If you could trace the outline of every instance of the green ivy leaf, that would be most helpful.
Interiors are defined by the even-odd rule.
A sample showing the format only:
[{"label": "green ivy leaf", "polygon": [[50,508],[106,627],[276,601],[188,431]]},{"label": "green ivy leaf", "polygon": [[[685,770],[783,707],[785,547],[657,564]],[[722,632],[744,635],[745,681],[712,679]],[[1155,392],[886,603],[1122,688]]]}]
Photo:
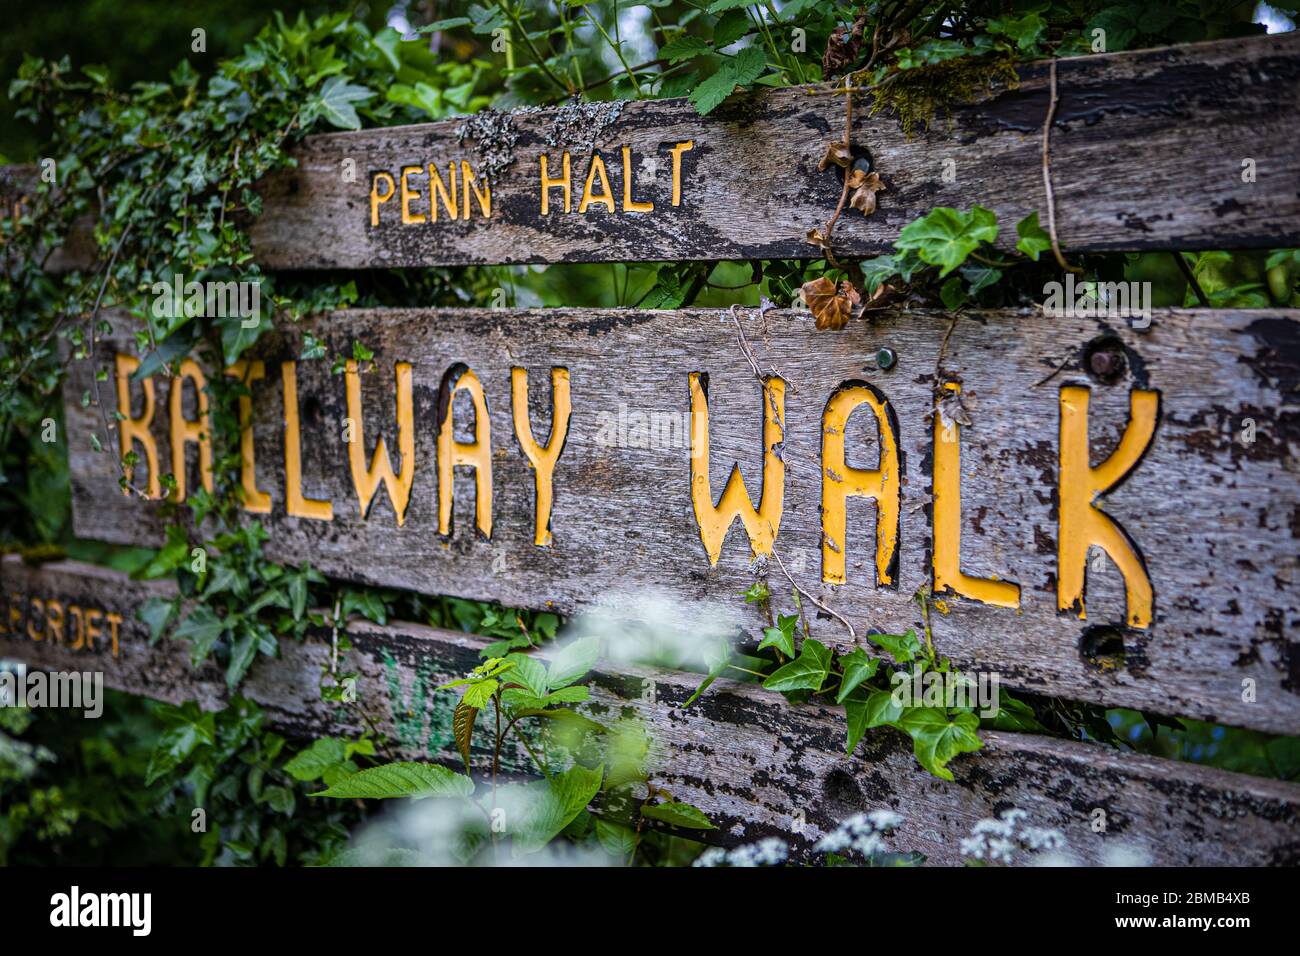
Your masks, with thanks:
[{"label": "green ivy leaf", "polygon": [[843,669],[843,675],[840,687],[837,694],[837,703],[844,703],[849,694],[861,684],[875,676],[879,665],[879,659],[868,656],[862,648],[857,648],[839,659]]},{"label": "green ivy leaf", "polygon": [[867,637],[887,652],[891,654],[897,663],[905,663],[913,661],[922,647],[913,629],[909,629],[906,633],[899,635],[877,634],[868,634]]},{"label": "green ivy leaf", "polygon": [[574,730],[585,733],[607,733],[607,727],[573,710],[564,708],[543,709],[537,708],[525,708],[514,711],[514,717],[534,717],[553,721]]},{"label": "green ivy leaf", "polygon": [[1042,253],[1051,249],[1051,243],[1050,236],[1040,227],[1038,214],[1036,210],[1028,216],[1019,221],[1016,227],[1019,238],[1015,247],[1036,263]]},{"label": "green ivy leaf", "polygon": [[833,653],[817,640],[809,638],[803,642],[799,657],[780,668],[764,680],[763,685],[764,689],[786,692],[801,690],[818,691],[824,683],[829,673]]},{"label": "green ivy leaf", "polygon": [[167,599],[160,597],[151,597],[144,604],[137,613],[138,618],[150,628],[150,645],[154,644],[163,634],[174,618],[178,611],[179,599]]},{"label": "green ivy leaf", "polygon": [[319,779],[325,775],[327,771],[348,759],[347,742],[339,738],[328,737],[315,740],[311,745],[297,754],[284,765],[284,770],[296,780],[307,782]]},{"label": "green ivy leaf", "polygon": [[777,627],[768,627],[763,630],[764,637],[758,646],[758,650],[770,647],[774,647],[787,657],[793,658],[795,654],[794,639],[794,629],[798,619],[798,615],[779,615]]},{"label": "green ivy leaf", "polygon": [[952,781],[954,777],[945,765],[959,753],[977,751],[984,745],[977,735],[978,718],[972,713],[960,713],[950,720],[943,708],[908,707],[895,725],[912,736],[917,761],[930,773],[945,780]]},{"label": "green ivy leaf", "polygon": [[442,766],[415,762],[397,762],[360,771],[337,782],[325,790],[317,792],[311,795],[338,798],[382,799],[410,797],[420,799],[430,797],[470,797],[474,791],[474,784],[469,777],[452,771]]},{"label": "green ivy leaf", "polygon": [[873,690],[866,694],[859,692],[845,701],[847,724],[847,754],[851,755],[867,730],[875,727],[895,724],[903,713],[903,707],[895,701],[890,691],[884,690]]},{"label": "green ivy leaf", "polygon": [[989,20],[987,26],[990,33],[1004,36],[1015,42],[1022,52],[1031,52],[1037,48],[1038,42],[1047,25],[1035,10],[1019,16],[1006,16]]},{"label": "green ivy leaf", "polygon": [[941,266],[940,277],[944,277],[964,262],[969,255],[983,242],[995,242],[998,233],[997,216],[991,211],[977,205],[969,212],[964,213],[949,207],[937,207],[926,215],[910,223],[902,229],[895,245],[898,250],[913,250],[925,263]]},{"label": "green ivy leaf", "polygon": [[160,716],[168,726],[160,736],[151,756],[145,777],[145,785],[149,786],[178,767],[200,745],[214,745],[216,741],[215,716],[210,712],[201,712],[197,704],[193,702],[188,702],[180,707],[165,709]]},{"label": "green ivy leaf", "polygon": [[259,314],[255,323],[248,322],[252,317],[229,316],[217,320],[221,329],[223,354],[227,366],[235,364],[245,350],[253,344],[260,335],[271,330],[272,324],[270,316],[264,311]]},{"label": "green ivy leaf", "polygon": [[668,824],[672,826],[687,829],[708,830],[717,828],[702,811],[692,805],[675,801],[642,806],[641,811],[642,816]]},{"label": "green ivy leaf", "polygon": [[226,628],[225,622],[207,605],[200,604],[195,606],[175,630],[173,636],[177,639],[189,640],[191,647],[191,664],[196,667],[207,659],[213,647]]},{"label": "green ivy leaf", "polygon": [[756,29],[754,23],[744,9],[735,9],[723,13],[714,26],[712,40],[715,49],[721,50],[751,33]]},{"label": "green ivy leaf", "polygon": [[357,130],[361,128],[361,123],[353,104],[365,102],[374,97],[375,93],[366,87],[350,83],[347,77],[342,75],[330,76],[311,103],[331,125],[342,129]]}]

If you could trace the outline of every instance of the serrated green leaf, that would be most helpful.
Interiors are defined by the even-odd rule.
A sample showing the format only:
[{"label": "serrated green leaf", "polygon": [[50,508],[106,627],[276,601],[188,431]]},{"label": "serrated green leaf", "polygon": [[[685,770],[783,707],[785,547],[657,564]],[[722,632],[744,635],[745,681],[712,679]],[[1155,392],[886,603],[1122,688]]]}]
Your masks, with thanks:
[{"label": "serrated green leaf", "polygon": [[398,762],[360,771],[338,781],[327,789],[311,795],[338,798],[381,799],[410,797],[418,799],[432,797],[470,797],[474,791],[473,781],[468,777],[438,765],[413,762]]},{"label": "serrated green leaf", "polygon": [[571,641],[558,649],[552,657],[547,670],[547,684],[549,689],[556,689],[570,685],[587,674],[596,663],[599,653],[599,641],[595,636]]},{"label": "serrated green leaf", "polygon": [[711,822],[705,814],[693,805],[675,801],[642,806],[641,815],[680,828],[702,830],[717,829],[716,825]]},{"label": "serrated green leaf", "polygon": [[633,829],[624,825],[601,819],[596,819],[595,830],[600,846],[609,854],[625,862],[635,850],[637,843],[637,835]]},{"label": "serrated green leaf", "polygon": [[499,788],[497,804],[505,810],[507,831],[512,837],[512,854],[517,857],[538,851],[544,847],[584,810],[599,790],[603,777],[603,765],[594,769],[576,765],[566,771],[555,775],[548,780],[519,786]]},{"label": "serrated green leaf", "polygon": [[691,59],[697,56],[710,52],[712,48],[709,43],[698,37],[687,35],[683,35],[669,42],[659,49],[659,57],[673,63]]},{"label": "serrated green leaf", "polygon": [[297,754],[284,765],[284,770],[297,780],[306,782],[320,779],[331,768],[344,762],[348,756],[346,742],[338,738],[329,737],[315,740],[311,745]]},{"label": "serrated green leaf", "polygon": [[512,653],[507,655],[506,659],[515,665],[507,682],[520,685],[536,698],[544,697],[548,690],[546,666],[540,661],[525,654]]}]

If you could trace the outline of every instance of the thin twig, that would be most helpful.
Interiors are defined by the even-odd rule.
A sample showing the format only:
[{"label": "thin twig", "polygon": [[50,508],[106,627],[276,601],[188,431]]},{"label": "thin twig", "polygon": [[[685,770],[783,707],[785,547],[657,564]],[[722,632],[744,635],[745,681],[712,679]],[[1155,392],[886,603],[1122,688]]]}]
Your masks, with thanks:
[{"label": "thin twig", "polygon": [[1056,229],[1055,200],[1051,177],[1050,158],[1050,133],[1053,123],[1058,102],[1057,87],[1057,61],[1054,57],[1050,62],[1049,70],[1050,92],[1048,113],[1043,127],[1041,156],[1043,177],[1046,195],[1049,232],[1052,249],[1057,262],[1062,270],[1079,275],[1083,275],[1083,269],[1067,264],[1061,250]]},{"label": "thin twig", "polygon": [[787,570],[774,545],[770,553],[793,588],[817,607],[841,622],[848,629],[851,640],[856,644],[858,640],[855,629],[846,618],[823,603],[810,593],[797,584]]},{"label": "thin twig", "polygon": [[1202,307],[1209,307],[1211,304],[1192,271],[1179,251],[1172,251],[1171,254],[1176,261],[1185,279],[1193,291]]},{"label": "thin twig", "polygon": [[[832,231],[846,204],[850,189],[849,185],[851,178],[846,167],[844,174],[844,182],[840,199],[832,216],[827,223],[823,233],[826,257],[829,264],[835,267],[839,267],[839,263],[834,258],[831,241]],[[845,132],[844,143],[846,150],[851,151],[852,125],[852,109],[853,95],[850,85],[850,80],[846,76],[845,87]]]}]

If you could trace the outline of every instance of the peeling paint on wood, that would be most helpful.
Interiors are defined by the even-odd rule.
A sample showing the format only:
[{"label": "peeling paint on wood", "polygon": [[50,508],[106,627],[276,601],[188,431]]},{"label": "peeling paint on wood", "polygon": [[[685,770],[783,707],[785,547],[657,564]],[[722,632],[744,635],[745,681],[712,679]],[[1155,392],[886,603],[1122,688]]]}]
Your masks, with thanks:
[{"label": "peeling paint on wood", "polygon": [[[352,375],[331,375],[326,360],[281,366],[301,354],[300,328],[279,328],[257,347],[266,374],[252,384],[254,488],[269,497],[269,555],[367,583],[561,611],[632,606],[652,593],[685,622],[718,615],[754,633],[765,621],[740,595],[754,580],[751,547],[777,553],[800,585],[853,622],[858,633],[921,626],[914,593],[937,578],[953,587],[934,621],[936,648],[966,669],[996,672],[1007,687],[1287,733],[1300,729],[1300,649],[1296,644],[1300,347],[1296,311],[1159,310],[1143,330],[1118,319],[1044,316],[1036,312],[887,312],[835,334],[815,332],[810,317],[794,312],[552,310],[357,310],[317,319],[309,326],[333,354],[350,354],[354,339],[375,350],[375,361]],[[823,413],[833,393],[858,381],[882,395],[897,438],[897,534],[876,535],[874,502],[848,496],[844,542],[823,539]],[[156,504],[121,494],[112,457],[89,446],[101,413],[79,402],[92,380],[89,361],[72,365],[65,389],[75,527],[81,537],[141,545],[161,544],[164,522]],[[536,445],[550,440],[554,369],[564,369],[570,417],[558,461],[536,469],[517,436],[514,369],[527,369],[527,418]],[[824,481],[860,480],[880,463],[878,419],[864,404],[846,421],[846,475],[829,468]],[[192,379],[158,377],[151,434],[162,472],[171,471],[170,390],[181,386],[184,418],[196,418]],[[744,482],[714,566],[700,528],[737,464]],[[936,387],[959,385],[964,425],[933,425]],[[113,353],[133,350],[130,321],[119,313],[97,359],[113,376]],[[1065,414],[1078,415],[1087,396],[1087,430],[1067,429],[1076,459],[1068,476],[1057,464]],[[176,432],[191,490],[200,483],[193,421]],[[741,327],[764,375],[786,381],[767,400],[737,342]],[[1088,358],[1098,347],[1114,351],[1120,372],[1100,380]],[[1059,547],[1063,489],[1078,527],[1070,548]],[[840,623],[821,615],[811,623],[818,639],[846,644]],[[1151,394],[1159,404],[1153,429],[1125,429]],[[1057,571],[1087,555],[1083,598]],[[790,589],[774,567],[769,578],[780,610],[791,610]],[[691,409],[708,414],[709,460],[690,454],[704,432]],[[897,352],[897,365],[883,373],[869,359],[884,345]],[[550,520],[536,511],[544,471],[552,484]],[[129,416],[142,415],[142,386],[131,382]],[[844,585],[834,581],[828,556],[844,558]],[[289,378],[295,382],[297,414],[283,402]],[[299,463],[287,474],[285,452],[300,447]],[[936,448],[947,477],[935,486]],[[877,543],[898,553],[880,564]]]},{"label": "peeling paint on wood", "polygon": [[[869,731],[856,756],[845,756],[843,713],[814,705],[795,705],[757,687],[720,680],[690,710],[682,707],[700,679],[694,675],[639,668],[612,670],[602,662],[590,677],[592,715],[607,721],[618,712],[638,715],[652,735],[652,782],[705,811],[721,829],[710,837],[730,845],[776,835],[802,853],[838,822],[857,812],[891,808],[906,818],[889,845],[896,850],[919,850],[934,864],[959,864],[959,842],[977,821],[1013,806],[1026,810],[1031,825],[1060,829],[1077,859],[1093,864],[1108,861],[1122,847],[1158,865],[1295,865],[1300,859],[1300,789],[1297,785],[1115,751],[1103,746],[1014,733],[984,732],[985,749],[953,760],[954,782],[933,778],[916,766],[908,740],[890,729]],[[192,671],[185,642],[167,641],[148,647],[148,629],[134,614],[148,596],[170,594],[170,585],[130,581],[120,573],[71,561],[31,568],[11,556],[0,563],[0,655],[52,670],[104,669],[106,686],[175,702],[193,699],[208,708],[220,707],[226,695],[221,670],[212,664]],[[403,756],[457,763],[449,722],[453,693],[432,695],[429,689],[477,664],[486,639],[399,622],[383,627],[355,620],[347,628],[356,648],[347,662],[358,669],[358,703],[398,745]],[[261,704],[279,729],[306,737],[361,731],[360,718],[319,700],[318,681],[329,651],[329,633],[317,633],[301,644],[285,641],[280,659],[260,659],[241,691]],[[32,599],[103,608],[123,617],[120,656],[71,650],[67,642],[35,641],[11,625],[10,607],[25,619]],[[1093,832],[1098,808],[1105,812],[1106,831]],[[653,704],[642,693],[647,680],[656,687]]]}]

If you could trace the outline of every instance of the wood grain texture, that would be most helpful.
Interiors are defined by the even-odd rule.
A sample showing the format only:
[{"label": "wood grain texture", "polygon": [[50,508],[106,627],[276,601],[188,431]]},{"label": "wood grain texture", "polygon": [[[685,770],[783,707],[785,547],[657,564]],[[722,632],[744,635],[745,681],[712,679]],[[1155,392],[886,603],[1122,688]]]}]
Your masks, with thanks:
[{"label": "wood grain texture", "polygon": [[[257,260],[269,269],[366,268],[491,263],[815,258],[820,253],[804,239],[808,229],[824,225],[840,199],[840,173],[816,171],[828,144],[843,135],[843,101],[822,87],[735,96],[703,119],[686,100],[586,105],[478,116],[462,136],[463,120],[308,137],[296,152],[297,168],[262,183],[266,210],[252,227]],[[1072,251],[1278,247],[1300,244],[1300,153],[1293,127],[1300,103],[1300,35],[1295,33],[1060,60],[1052,164],[1060,239]],[[871,115],[865,99],[855,111],[854,148],[869,153],[887,186],[874,217],[847,212],[835,229],[835,250],[844,257],[887,251],[903,226],[938,205],[968,208],[977,203],[998,212],[1003,246],[1014,247],[1016,221],[1036,210],[1047,222],[1039,140],[1048,105],[1047,63],[1021,66],[1019,88],[996,91],[907,138],[892,114]],[[428,163],[441,169],[467,161],[479,177],[496,164],[490,220],[474,204],[469,218],[401,225],[401,167],[414,165],[412,213],[428,216]],[[540,154],[548,153],[553,177],[566,150],[571,154],[572,213],[558,212],[561,193],[553,190],[551,213],[540,216]],[[577,212],[593,149],[605,162],[616,212],[599,205]],[[633,150],[633,200],[654,202],[653,212],[623,212],[622,149]],[[379,208],[379,225],[371,227],[370,192],[375,172],[393,175],[397,195]],[[672,205],[672,146],[694,143],[682,156],[680,205]],[[1254,160],[1255,182],[1243,182],[1243,160]]]},{"label": "wood grain texture", "polygon": [[[961,382],[971,422],[961,433],[961,565],[966,574],[1018,582],[1022,605],[1015,610],[948,595],[945,613],[933,614],[936,648],[965,668],[997,672],[1004,686],[1287,733],[1300,730],[1300,650],[1296,645],[1300,416],[1300,315],[1293,311],[1156,310],[1144,332],[1113,319],[1048,317],[1011,311],[976,313],[889,312],[836,334],[815,332],[809,315],[791,312],[552,310],[524,312],[497,310],[360,310],[317,319],[311,327],[333,355],[350,353],[354,339],[375,349],[375,362],[362,375],[364,454],[368,460],[381,433],[397,466],[393,363],[412,363],[415,471],[408,512],[401,528],[383,487],[363,519],[348,466],[343,381],[322,361],[297,363],[305,495],[333,500],[333,522],[286,516],[280,360],[302,354],[298,328],[280,328],[258,345],[268,376],[253,386],[258,487],[271,495],[269,555],[361,582],[571,612],[589,608],[643,614],[647,600],[697,633],[711,621],[756,632],[765,620],[739,597],[759,573],[739,521],[730,527],[717,568],[709,565],[691,501],[689,430],[679,427],[647,448],[609,442],[611,421],[681,417],[690,410],[689,373],[708,372],[712,500],[737,462],[753,500],[760,494],[762,392],[737,343],[737,321],[762,368],[786,378],[785,502],[775,549],[800,585],[865,631],[896,632],[922,624],[913,593],[932,581],[932,392],[938,380]],[[1139,387],[1160,392],[1160,420],[1151,445],[1129,478],[1101,500],[1136,545],[1154,588],[1154,621],[1148,630],[1125,629],[1124,580],[1110,559],[1094,556],[1086,576],[1087,620],[1057,610],[1059,392],[1065,385],[1089,387],[1093,464],[1111,454],[1129,417],[1130,392]],[[854,379],[870,382],[890,401],[898,422],[902,508],[897,585],[875,586],[874,507],[866,498],[848,501],[847,584],[821,583],[821,415],[834,389]],[[80,404],[91,383],[91,364],[74,363],[64,389],[75,527],[79,536],[146,546],[161,543],[165,523],[157,504],[122,496],[111,456],[90,448],[100,412]],[[443,376],[461,362],[478,374],[489,408],[493,480],[491,540],[475,530],[474,472],[456,469],[452,534],[439,536],[436,440]],[[529,369],[532,430],[540,442],[550,432],[550,368],[570,370],[573,414],[556,472],[551,546],[534,546],[534,476],[513,432],[510,391],[512,367]],[[846,438],[850,466],[874,468],[879,456],[874,420],[865,408],[850,418]],[[1123,373],[1109,386],[1081,370],[1087,349],[1111,342],[1123,357]],[[171,470],[167,438],[168,382],[159,375],[154,430],[164,472]],[[132,348],[129,320],[118,315],[99,357]],[[848,643],[842,625],[819,612],[812,630],[824,642]],[[769,575],[778,611],[791,611],[790,589],[775,567]],[[454,403],[458,439],[467,439],[473,413],[463,393]],[[880,373],[871,358],[882,345],[897,350],[897,367]],[[197,487],[197,454],[189,447],[189,488]],[[1251,421],[1256,441],[1241,440]]]},{"label": "wood grain texture", "polygon": [[[614,668],[602,661],[590,678],[590,715],[607,722],[634,713],[652,734],[652,781],[707,812],[721,829],[708,837],[729,845],[777,835],[802,854],[835,823],[855,813],[888,808],[906,818],[889,845],[896,850],[919,850],[934,864],[960,863],[959,843],[976,821],[1015,806],[1027,811],[1029,824],[1061,830],[1073,859],[1090,864],[1114,861],[1120,848],[1157,865],[1294,865],[1300,858],[1300,786],[1111,750],[1102,746],[1020,734],[985,732],[985,749],[953,760],[954,782],[933,778],[916,766],[905,738],[890,729],[870,731],[854,757],[845,756],[843,714],[812,705],[795,705],[753,686],[721,680],[690,709],[682,708],[699,676],[644,668]],[[185,643],[165,641],[152,648],[134,612],[148,596],[167,593],[167,586],[130,581],[119,573],[70,561],[32,569],[11,556],[1,562],[0,655],[52,670],[104,670],[106,686],[176,702],[194,698],[209,708],[220,706],[226,695],[219,668],[190,669]],[[356,648],[346,663],[359,669],[358,702],[406,757],[457,763],[450,727],[454,693],[432,694],[433,686],[474,666],[485,639],[400,622],[384,627],[354,620],[347,628]],[[360,717],[321,703],[317,683],[328,654],[327,632],[299,644],[284,641],[281,658],[256,663],[242,691],[260,703],[281,730],[306,736],[358,732]],[[125,618],[119,658],[70,651],[67,644],[30,640],[25,633],[32,598],[115,610]],[[1101,834],[1091,828],[1097,807],[1106,811],[1107,829]],[[645,701],[646,681],[656,688],[654,703]],[[801,831],[794,827],[798,810],[807,820]]]}]

